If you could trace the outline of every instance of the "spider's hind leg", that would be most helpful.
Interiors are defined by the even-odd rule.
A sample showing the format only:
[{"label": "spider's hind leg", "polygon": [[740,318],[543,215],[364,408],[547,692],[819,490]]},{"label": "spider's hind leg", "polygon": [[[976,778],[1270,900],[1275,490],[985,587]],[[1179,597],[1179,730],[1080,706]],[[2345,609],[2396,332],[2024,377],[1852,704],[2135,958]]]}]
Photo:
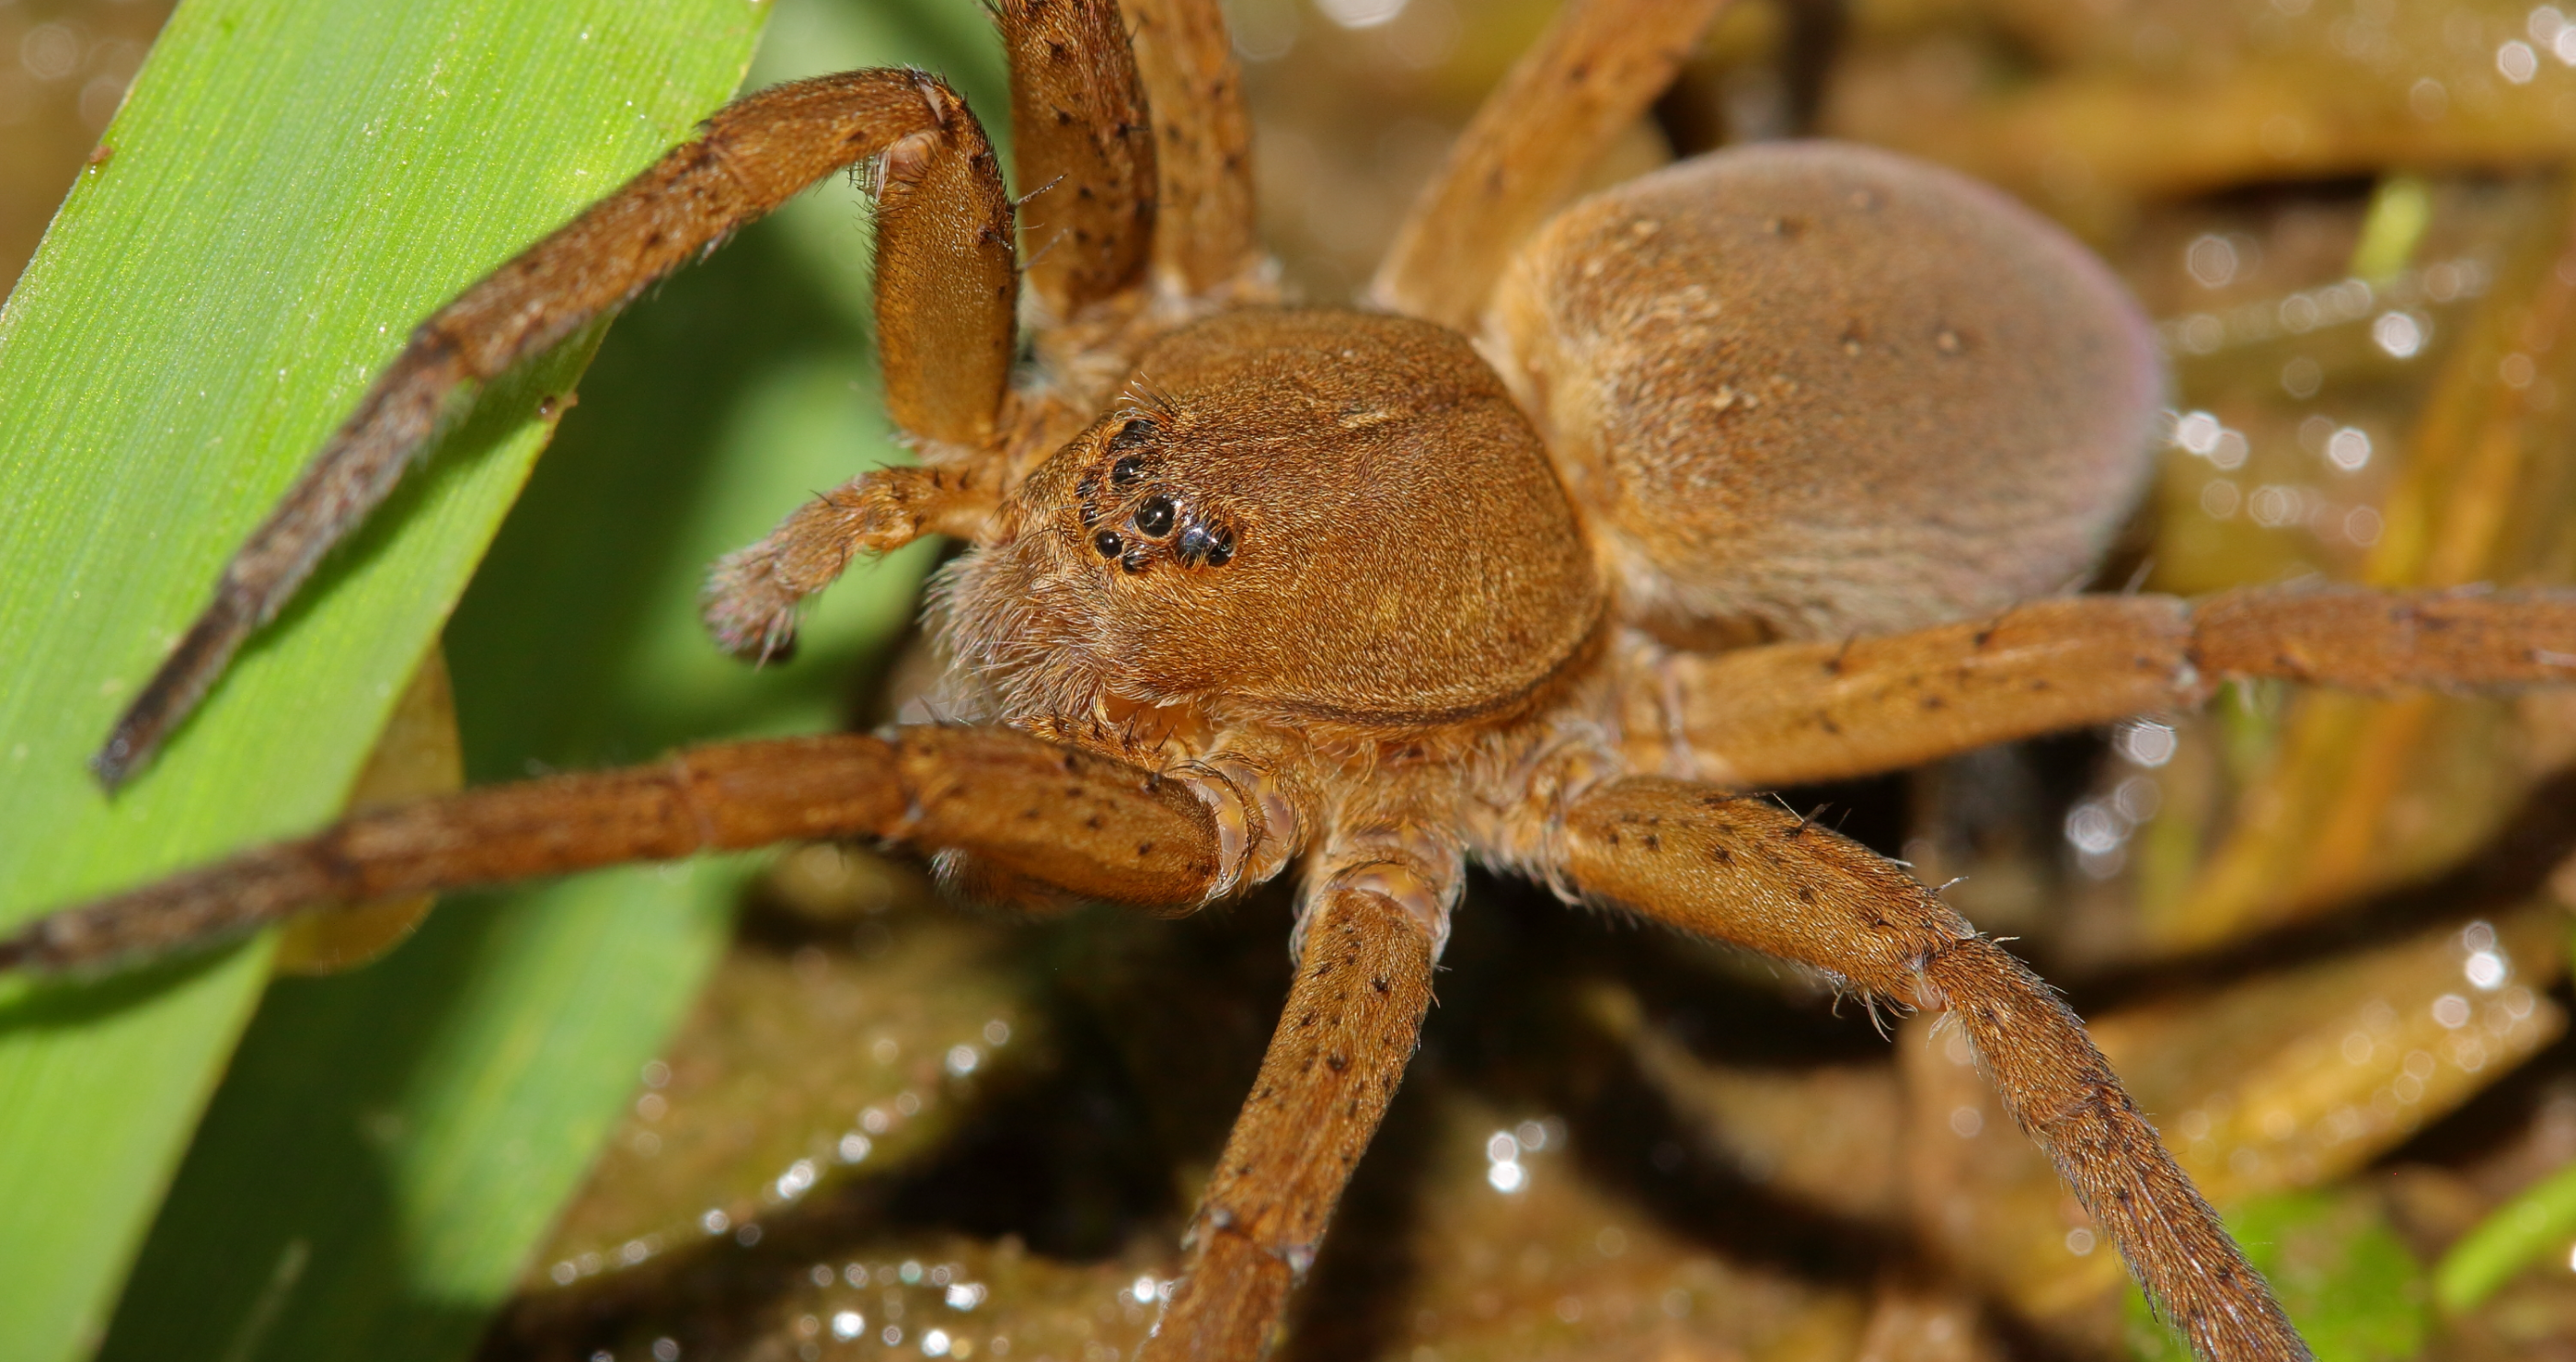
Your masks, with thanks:
[{"label": "spider's hind leg", "polygon": [[1772,644],[1711,655],[1641,654],[1624,700],[1630,759],[1641,769],[1715,779],[1743,788],[1801,784],[1900,769],[1987,745],[2197,705],[2226,677],[2263,677],[2370,692],[2416,688],[2492,693],[2576,683],[2576,591],[2392,591],[2294,586],[2240,589],[2190,603],[2169,597],[2095,595],[2034,601],[1985,618],[1873,638]]},{"label": "spider's hind leg", "polygon": [[1952,1012],[2013,1118],[2051,1158],[2071,1190],[2120,1247],[2133,1272],[2205,1362],[2279,1362],[2309,1355],[2271,1294],[2135,1106],[2075,1016],[2038,977],[1892,864],[1860,846],[1760,799],[1669,780],[1630,777],[1578,798],[1564,816],[1556,869],[1577,892],[1707,937],[1728,941],[1829,972],[1870,993]]},{"label": "spider's hind leg", "polygon": [[1482,303],[1516,248],[1562,203],[1616,135],[1641,114],[1672,80],[1725,0],[1572,0],[1481,106],[1440,169],[1414,200],[1368,290],[1377,306],[1457,327],[1472,327]]}]

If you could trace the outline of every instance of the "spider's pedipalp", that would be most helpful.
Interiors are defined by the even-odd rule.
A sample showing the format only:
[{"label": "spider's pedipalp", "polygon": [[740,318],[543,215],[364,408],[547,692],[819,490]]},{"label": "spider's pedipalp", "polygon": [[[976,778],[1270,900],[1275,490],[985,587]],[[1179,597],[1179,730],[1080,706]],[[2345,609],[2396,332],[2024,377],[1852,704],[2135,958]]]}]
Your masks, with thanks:
[{"label": "spider's pedipalp", "polygon": [[[391,491],[415,456],[464,405],[474,387],[540,354],[632,299],[640,291],[831,172],[877,155],[907,135],[940,129],[946,106],[964,107],[940,82],[908,72],[873,70],[792,83],[741,100],[710,118],[698,138],[669,152],[619,190],[472,286],[424,322],[278,505],[227,564],[213,598],[124,714],[90,765],[111,790],[140,768],[201,699],[247,637],[284,607],[327,551],[349,535]],[[999,376],[1007,375],[1008,331],[1001,338]]]},{"label": "spider's pedipalp", "polygon": [[702,616],[718,644],[736,655],[766,661],[791,649],[800,602],[836,581],[858,553],[888,552],[930,531],[972,535],[998,494],[998,476],[978,458],[998,441],[1014,355],[1018,280],[1012,206],[989,141],[970,109],[934,79],[917,76],[921,97],[936,115],[934,123],[889,145],[876,176],[876,336],[889,415],[933,460],[928,467],[875,469],[828,495],[802,504],[760,542],[724,556],[711,571],[701,602]]},{"label": "spider's pedipalp", "polygon": [[890,739],[851,735],[739,743],[699,749],[650,765],[484,788],[355,816],[310,837],[271,846],[37,921],[0,942],[0,968],[76,969],[193,944],[300,913],[640,861],[658,861],[792,840],[883,837],[928,849],[963,850],[999,868],[1085,896],[1184,913],[1203,903],[1221,875],[1216,819],[1194,790],[1117,761],[1006,730],[915,726]]},{"label": "spider's pedipalp", "polygon": [[2576,592],[2390,592],[2292,587],[2238,590],[2195,603],[2157,596],[2088,596],[2035,601],[1984,619],[1853,641],[1782,643],[1711,655],[1672,654],[1651,646],[1631,655],[1632,681],[1623,688],[1627,753],[1635,767],[1755,787],[1844,779],[1910,767],[1988,745],[2197,705],[2227,676],[2267,677],[2366,691],[2411,687],[2495,691],[2576,681]]},{"label": "spider's pedipalp", "polygon": [[1368,290],[1375,305],[1466,329],[1514,251],[1565,199],[1605,146],[1663,91],[1726,0],[1572,0],[1484,102],[1438,172],[1413,201]]},{"label": "spider's pedipalp", "polygon": [[2203,1362],[2281,1362],[2310,1356],[2265,1285],[2137,1109],[2075,1015],[2035,975],[1893,865],[1838,834],[1780,812],[1764,801],[1670,780],[1630,777],[1579,798],[1564,815],[1558,870],[1577,892],[1688,931],[1823,970],[1866,992],[1954,1013],[2014,1120],[2040,1145],[2099,1226],[2111,1235],[2150,1297],[2189,1338]]}]

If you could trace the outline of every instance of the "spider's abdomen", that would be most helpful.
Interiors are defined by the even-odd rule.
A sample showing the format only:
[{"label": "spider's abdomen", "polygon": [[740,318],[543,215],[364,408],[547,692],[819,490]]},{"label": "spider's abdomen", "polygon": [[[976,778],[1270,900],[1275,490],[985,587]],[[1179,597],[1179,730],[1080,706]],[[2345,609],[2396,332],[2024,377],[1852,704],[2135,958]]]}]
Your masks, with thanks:
[{"label": "spider's abdomen", "polygon": [[951,600],[957,651],[999,691],[1007,718],[1059,717],[1102,696],[1150,705],[1201,704],[1276,721],[1356,724],[1374,730],[1435,725],[1493,713],[1536,691],[1586,647],[1605,611],[1601,579],[1542,443],[1499,379],[1456,332],[1412,319],[1323,309],[1255,309],[1221,314],[1166,336],[1142,357],[1122,403],[1037,470],[1012,498],[1002,538],[962,566]]},{"label": "spider's abdomen", "polygon": [[1691,160],[1577,203],[1554,219],[1518,255],[1487,312],[1486,345],[1543,431],[1639,615],[1751,624],[1790,638],[1910,628],[2069,588],[2098,555],[2141,484],[2163,376],[2150,328],[2110,272],[2058,229],[1990,189],[1940,168],[1862,147],[1812,142],[1746,147]]}]

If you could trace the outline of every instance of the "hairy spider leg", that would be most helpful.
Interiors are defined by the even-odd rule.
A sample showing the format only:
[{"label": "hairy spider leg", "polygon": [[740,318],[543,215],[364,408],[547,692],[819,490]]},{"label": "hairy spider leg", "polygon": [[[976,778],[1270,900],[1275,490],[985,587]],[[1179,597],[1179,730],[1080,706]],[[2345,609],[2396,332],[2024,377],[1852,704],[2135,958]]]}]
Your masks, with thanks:
[{"label": "hairy spider leg", "polygon": [[[1138,338],[1159,325],[1146,311],[1149,261],[1158,232],[1159,158],[1146,86],[1114,0],[1009,0],[995,12],[1011,75],[1015,168],[1037,338],[1054,380],[1009,393],[1017,270],[1010,201],[978,128],[971,147],[905,143],[888,150],[879,191],[876,308],[890,417],[921,458],[920,466],[872,469],[795,509],[765,538],[718,561],[703,593],[701,614],[720,647],[762,661],[791,650],[800,602],[832,584],[860,554],[890,552],[929,532],[976,540],[1012,485],[1089,420],[1102,394],[1087,390],[1125,376]],[[969,382],[923,380],[960,350],[989,360]],[[1192,90],[1185,84],[1173,96],[1189,106]]]},{"label": "hairy spider leg", "polygon": [[[111,790],[137,771],[202,698],[245,639],[284,607],[327,551],[350,534],[391,491],[421,448],[468,402],[475,389],[614,312],[654,282],[833,171],[873,158],[911,136],[941,138],[973,123],[960,97],[933,76],[876,69],[792,83],[741,100],[709,118],[700,137],[671,151],[612,195],[478,282],[425,321],[271,514],[227,564],[211,600],[119,721],[90,764]],[[1007,331],[982,354],[996,392],[1010,361]],[[976,364],[943,358],[933,367],[942,377]]]},{"label": "hairy spider leg", "polygon": [[1487,296],[1520,245],[1565,201],[1600,154],[1670,83],[1726,0],[1570,0],[1480,107],[1441,168],[1412,202],[1368,290],[1372,303],[1472,332]]},{"label": "hairy spider leg", "polygon": [[943,124],[909,134],[885,148],[876,179],[875,323],[887,413],[931,458],[930,466],[859,479],[801,505],[761,542],[726,556],[712,569],[702,600],[702,617],[721,648],[764,661],[791,651],[799,603],[837,580],[858,552],[890,550],[926,532],[979,524],[993,478],[974,459],[1002,442],[1015,344],[1018,282],[1013,205],[982,127],[961,103]]},{"label": "hairy spider leg", "polygon": [[956,849],[1080,895],[1172,913],[1195,911],[1219,882],[1222,859],[1211,805],[1188,784],[1007,729],[918,726],[891,736],[837,735],[707,746],[647,765],[488,787],[351,817],[309,837],[272,845],[28,924],[0,942],[0,969],[75,970],[199,944],[307,911],[352,908],[383,900],[792,840],[889,838],[927,850]]},{"label": "hairy spider leg", "polygon": [[1374,888],[1338,887],[1317,894],[1305,915],[1298,970],[1257,1077],[1209,1179],[1184,1244],[1189,1257],[1166,1310],[1140,1354],[1140,1362],[1230,1362],[1263,1356],[1279,1327],[1289,1295],[1312,1262],[1333,1210],[1380,1123],[1413,1053],[1430,999],[1435,948],[1432,934],[1417,916]]},{"label": "hairy spider leg", "polygon": [[1258,242],[1252,175],[1251,122],[1233,46],[1220,7],[1212,0],[1129,0],[1122,7],[1132,27],[1132,47],[1155,119],[1158,202],[1152,256],[1156,288],[1184,297],[1207,297],[1259,270],[1265,257]]},{"label": "hairy spider leg", "polygon": [[1842,779],[1910,767],[1988,745],[2199,704],[2226,677],[2274,678],[2362,691],[2410,688],[2503,691],[2576,681],[2576,591],[2392,591],[2297,586],[2239,589],[2194,602],[2158,596],[2092,596],[2033,601],[1991,617],[1873,638],[1773,644],[1706,656],[1646,649],[1628,662],[1639,674],[1623,695],[1625,751],[1633,768],[1751,788]]},{"label": "hairy spider leg", "polygon": [[1541,867],[1582,897],[1626,908],[1658,921],[1825,971],[1867,995],[1951,1013],[2016,1123],[2050,1156],[2068,1187],[2114,1241],[2151,1298],[2208,1362],[2282,1362],[2310,1355],[2264,1284],[2140,1113],[2078,1020],[2040,979],[1891,862],[1762,798],[1656,777],[1630,777],[1596,788],[1566,809],[1556,863]]},{"label": "hairy spider leg", "polygon": [[1088,305],[1128,290],[1144,276],[1157,212],[1157,151],[1144,88],[1117,5],[1100,0],[1071,3],[1011,0],[995,12],[1009,66],[1016,175],[1027,247],[1026,283],[1050,320],[1070,320]]}]

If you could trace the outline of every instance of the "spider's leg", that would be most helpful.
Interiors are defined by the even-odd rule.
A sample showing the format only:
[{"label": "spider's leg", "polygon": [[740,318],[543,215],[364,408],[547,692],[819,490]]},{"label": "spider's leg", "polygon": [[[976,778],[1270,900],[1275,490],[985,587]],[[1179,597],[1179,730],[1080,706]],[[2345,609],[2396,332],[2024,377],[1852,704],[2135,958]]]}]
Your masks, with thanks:
[{"label": "spider's leg", "polygon": [[1612,139],[1647,108],[1671,80],[1725,0],[1569,0],[1552,24],[1484,102],[1432,181],[1417,195],[1370,287],[1370,300],[1379,306],[1463,328],[1472,327],[1484,300],[1514,250],[1562,203]]},{"label": "spider's leg", "polygon": [[1003,0],[996,12],[1010,71],[1015,164],[1028,257],[1027,284],[1053,320],[1071,320],[1086,305],[1125,290],[1142,279],[1153,238],[1156,215],[1156,141],[1138,68],[1115,0]]},{"label": "spider's leg", "polygon": [[1729,941],[1832,973],[1861,990],[1951,1012],[2014,1119],[2048,1155],[2097,1224],[2109,1233],[2161,1312],[2185,1332],[2202,1362],[2278,1362],[2310,1356],[2265,1285],[2136,1108],[2074,1014],[2029,970],[1896,867],[1854,842],[1782,811],[1767,800],[1659,778],[1628,778],[1584,794],[1566,812],[1551,871],[1575,891],[1704,936]]},{"label": "spider's leg", "polygon": [[1899,769],[1994,743],[2196,705],[2226,676],[2265,677],[2367,691],[2419,687],[2471,692],[2576,683],[2576,592],[2386,592],[2349,588],[2264,588],[2229,592],[2191,604],[2169,597],[2088,596],[2037,601],[1988,618],[1878,638],[1759,646],[1710,656],[1659,654],[1638,659],[1623,696],[1629,756],[1636,767],[1751,787],[1805,783]]},{"label": "spider's leg", "polygon": [[[203,696],[247,636],[283,608],[326,551],[348,535],[388,494],[418,452],[478,386],[546,350],[632,299],[638,292],[835,169],[873,157],[915,133],[935,136],[964,117],[964,105],[945,85],[912,72],[859,71],[781,86],[739,101],[709,119],[700,137],[668,153],[618,191],[470,288],[426,320],[272,513],[227,565],[211,601],[120,720],[91,765],[111,789],[138,769]],[[1003,337],[997,374],[1007,372],[1009,340]]]},{"label": "spider's leg", "polygon": [[355,816],[307,838],[273,845],[33,922],[0,942],[0,968],[73,969],[178,948],[310,910],[337,908],[638,861],[668,860],[789,840],[887,838],[925,849],[956,849],[1079,895],[1174,912],[1193,911],[1224,880],[1217,809],[1191,784],[1004,729],[911,727],[887,737],[848,735],[727,744],[683,752],[657,764],[479,789]]},{"label": "spider's leg", "polygon": [[1154,270],[1162,286],[1188,297],[1202,297],[1239,278],[1259,260],[1251,161],[1251,125],[1238,66],[1222,12],[1215,0],[1127,0],[1124,9],[1132,24],[1136,60],[1153,109],[1157,146],[1157,209],[1153,254]]},{"label": "spider's leg", "polygon": [[1139,1362],[1248,1362],[1268,1352],[1292,1289],[1312,1263],[1334,1208],[1381,1121],[1414,1050],[1431,994],[1431,973],[1464,870],[1458,851],[1444,840],[1415,829],[1383,836],[1338,837],[1325,850],[1301,929],[1298,971],[1262,1066],[1193,1217],[1184,1275]]},{"label": "spider's leg", "polygon": [[833,583],[858,555],[887,552],[934,531],[971,539],[980,532],[1031,455],[1043,457],[1091,415],[1033,395],[1006,402],[1015,338],[1015,211],[1027,228],[1027,283],[1039,303],[1040,339],[1142,283],[1155,231],[1157,157],[1143,84],[1114,0],[1006,0],[995,12],[1011,73],[1017,180],[1027,197],[1014,210],[983,132],[970,117],[888,151],[879,185],[876,309],[889,415],[916,445],[922,467],[874,469],[792,511],[766,538],[717,562],[703,594],[702,616],[721,647],[755,660],[778,656],[792,644],[800,602]]},{"label": "spider's leg", "polygon": [[831,584],[860,553],[891,551],[930,531],[974,532],[1005,490],[990,457],[1005,434],[1004,407],[1014,355],[1017,286],[1012,204],[984,131],[963,103],[954,102],[941,123],[907,135],[886,148],[876,181],[875,321],[888,416],[919,443],[926,467],[874,470],[795,509],[762,541],[727,555],[714,566],[702,596],[702,616],[720,646],[738,655],[767,660],[792,646],[800,602]]}]

